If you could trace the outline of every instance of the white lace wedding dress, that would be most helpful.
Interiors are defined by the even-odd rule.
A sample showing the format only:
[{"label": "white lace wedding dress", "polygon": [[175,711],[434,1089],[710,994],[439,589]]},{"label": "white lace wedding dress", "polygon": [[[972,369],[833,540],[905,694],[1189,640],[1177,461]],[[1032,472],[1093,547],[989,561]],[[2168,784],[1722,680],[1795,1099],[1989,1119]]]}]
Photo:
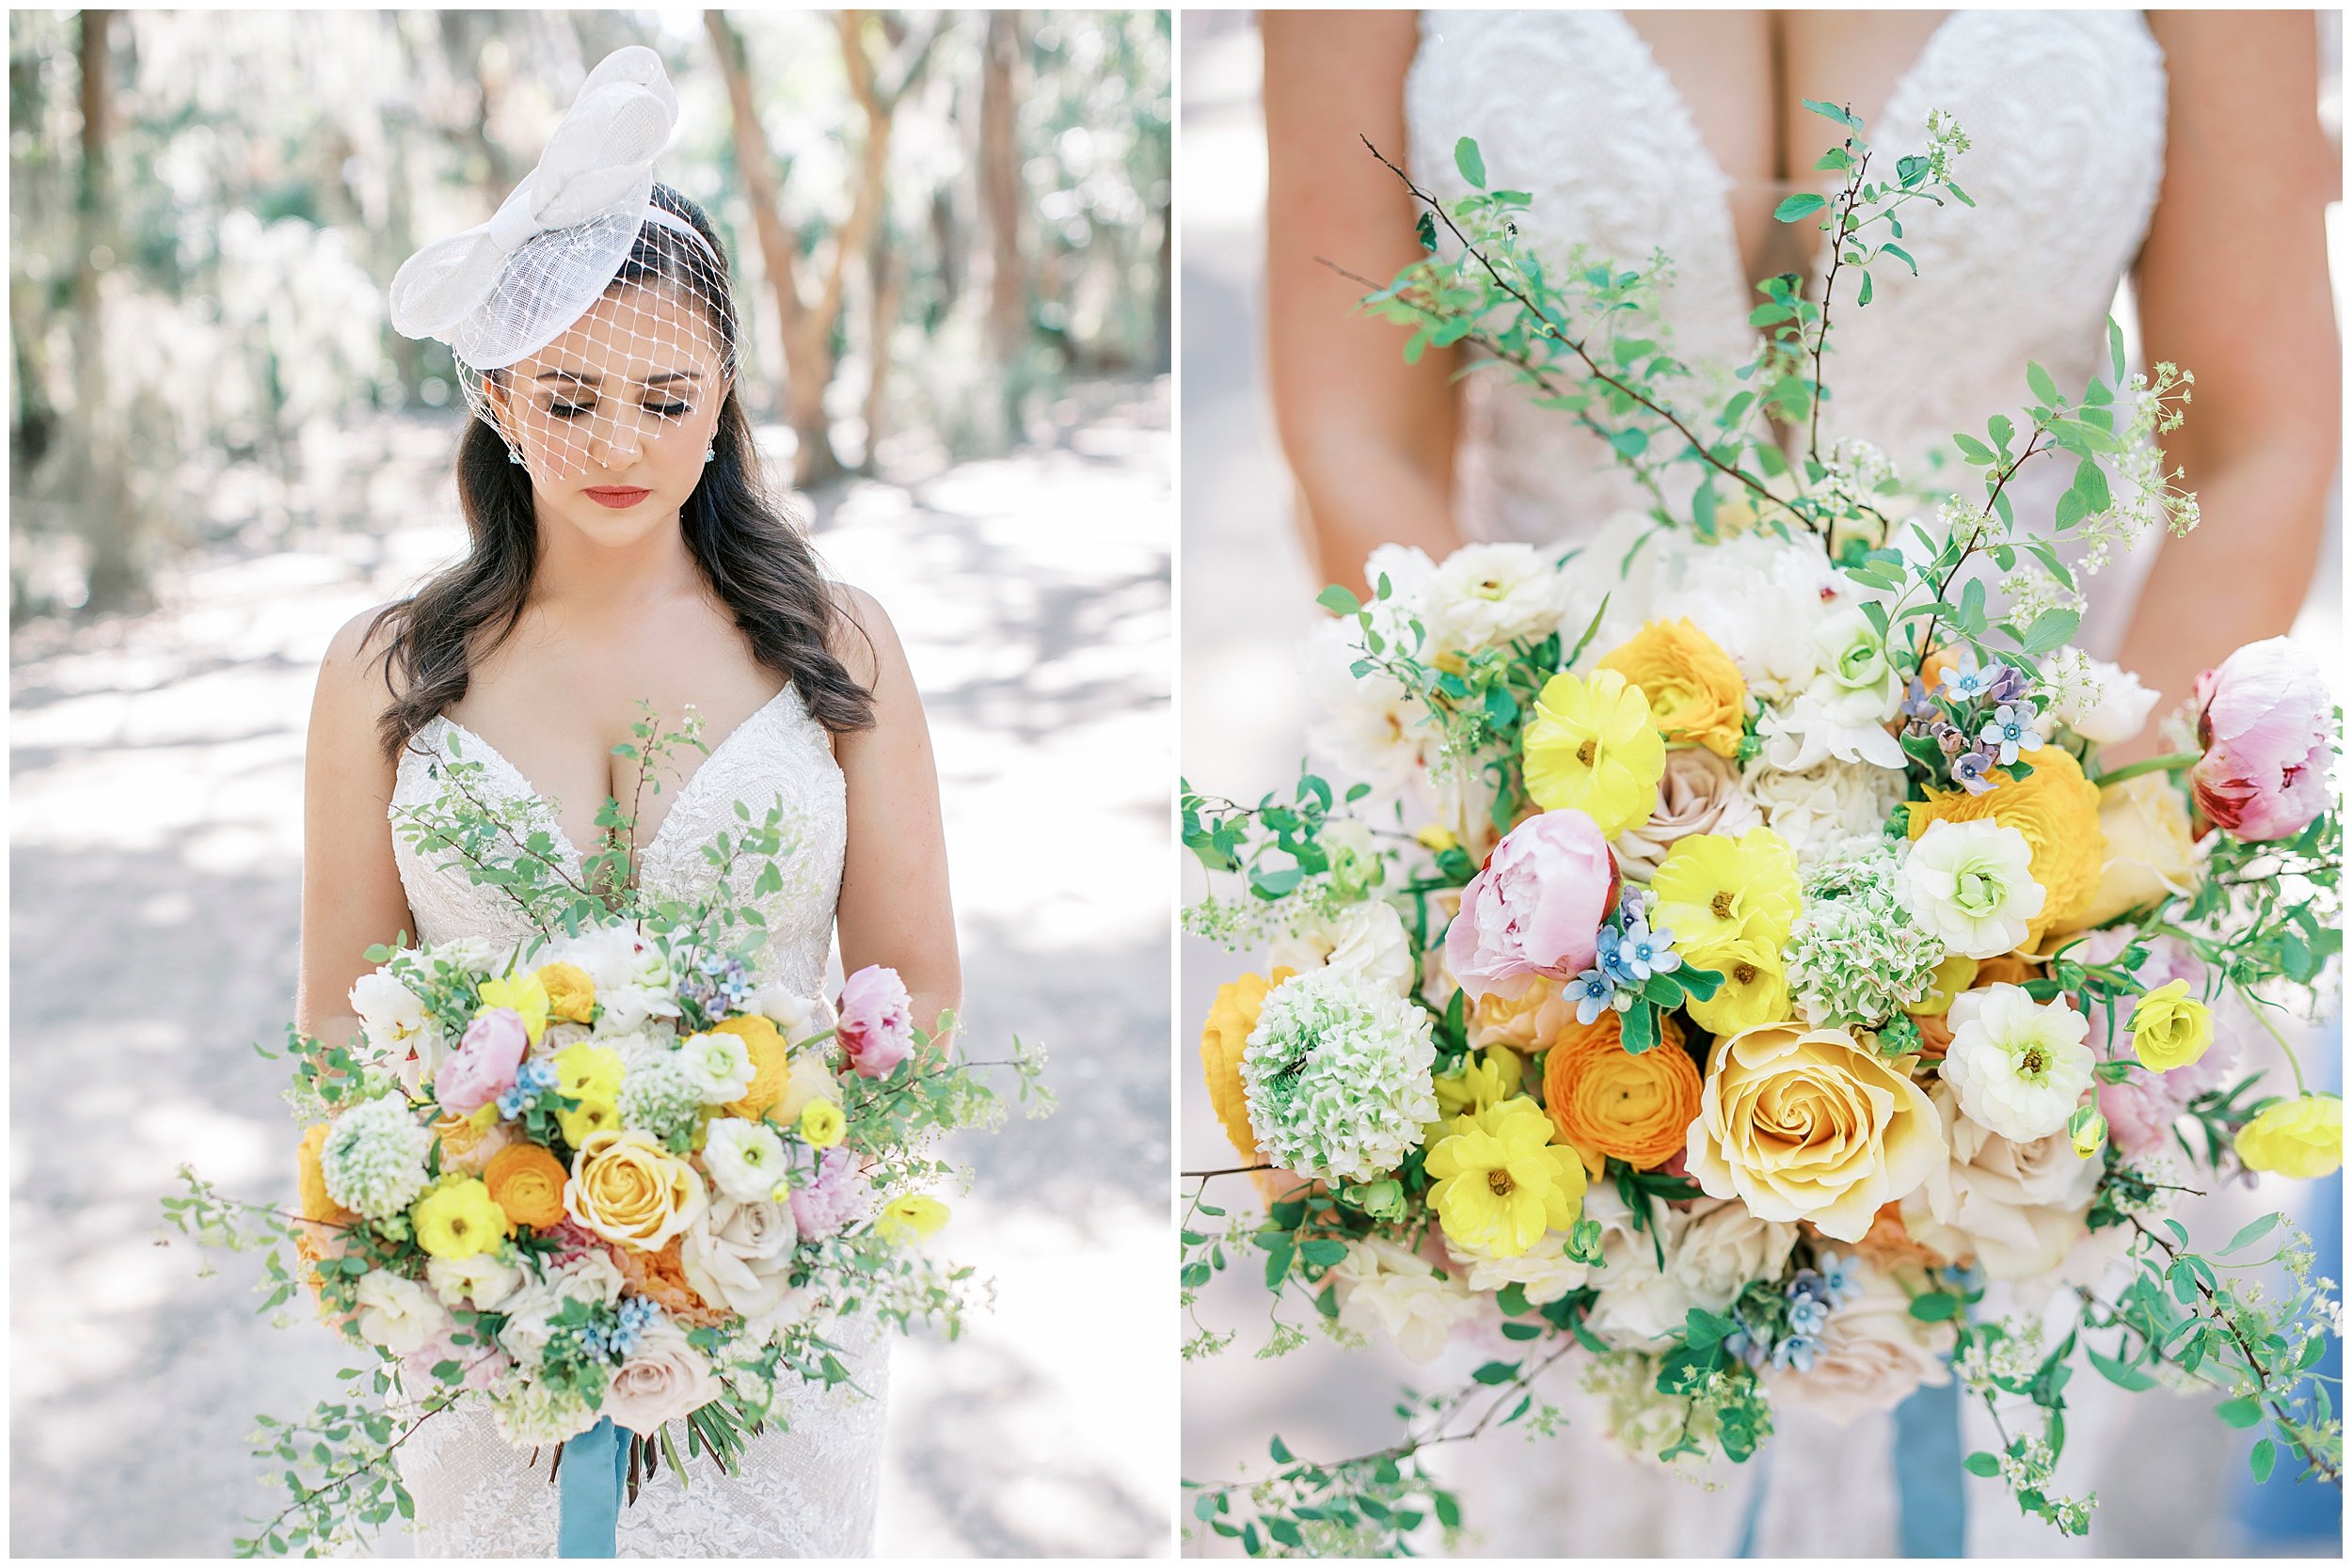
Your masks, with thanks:
[{"label": "white lace wedding dress", "polygon": [[[639,1557],[840,1557],[870,1554],[884,1425],[889,1345],[878,1333],[847,1323],[839,1330],[855,1386],[793,1391],[783,1421],[751,1443],[736,1477],[725,1477],[706,1454],[690,1459],[691,1490],[664,1468],[619,1513],[619,1554]],[[756,902],[769,926],[768,973],[805,996],[822,990],[846,845],[845,784],[824,733],[788,685],[701,759],[639,857],[642,887],[660,896],[684,900],[709,896],[717,872],[700,852],[721,832],[737,828],[736,802],[742,801],[758,820],[781,799],[789,855],[777,861],[787,885]],[[499,1437],[487,1414],[464,1408],[426,1422],[400,1451],[402,1475],[415,1500],[418,1556],[553,1557],[559,1501],[545,1451],[535,1465]],[[395,832],[395,855],[421,943],[460,937],[524,938],[532,928],[497,888],[473,886],[460,864],[429,863]],[[416,807],[445,786],[433,761],[455,733],[463,757],[485,765],[487,787],[513,800],[537,792],[488,742],[443,716],[413,736],[397,773],[392,807]],[[541,812],[562,863],[577,878],[581,858],[551,814]],[[736,897],[749,905],[752,869],[739,868]]]},{"label": "white lace wedding dress", "polygon": [[[1876,149],[1923,149],[1930,109],[1951,112],[1974,145],[1954,169],[1976,209],[1906,208],[1904,240],[1920,276],[1880,277],[1871,306],[1858,310],[1841,287],[1822,436],[1862,435],[1911,473],[1956,430],[1979,431],[1991,414],[2020,415],[2028,358],[2074,387],[2104,361],[2106,314],[2147,230],[2164,166],[2167,78],[2161,53],[2138,12],[1954,12],[1937,27],[1867,133]],[[1442,200],[1467,193],[1453,158],[1457,137],[1478,139],[1492,186],[1531,192],[1525,232],[1539,245],[1631,264],[1662,248],[1677,270],[1664,302],[1680,358],[1733,368],[1753,353],[1752,304],[1726,198],[1732,187],[1643,37],[1616,11],[1425,12],[1406,93],[1412,170]],[[1571,1395],[1566,1433],[1529,1446],[1508,1435],[1458,1447],[1438,1461],[1462,1487],[1485,1552],[1513,1555],[1724,1555],[1736,1550],[1758,1479],[1768,1471],[1754,1545],[1760,1555],[1890,1555],[1897,1550],[1891,1418],[1841,1429],[1788,1410],[1765,1464],[1718,1467],[1725,1488],[1709,1493],[1620,1459],[1599,1437],[1599,1410]],[[1457,508],[1466,529],[1480,536],[1545,543],[1572,539],[1643,499],[1597,439],[1495,375],[1468,377]],[[2080,1546],[2017,1513],[1996,1486],[1970,1483],[1971,1553],[2043,1555]],[[2116,1428],[2114,1391],[2094,1376],[2070,1384],[2070,1456]],[[2101,578],[2102,615],[2088,621],[2080,641],[2111,657],[2129,584]],[[2019,515],[2044,515],[2072,472],[2021,473]],[[1964,1450],[1997,1446],[1979,1410],[1963,1429]],[[1834,84],[1796,84],[1808,96],[1833,96]]]}]

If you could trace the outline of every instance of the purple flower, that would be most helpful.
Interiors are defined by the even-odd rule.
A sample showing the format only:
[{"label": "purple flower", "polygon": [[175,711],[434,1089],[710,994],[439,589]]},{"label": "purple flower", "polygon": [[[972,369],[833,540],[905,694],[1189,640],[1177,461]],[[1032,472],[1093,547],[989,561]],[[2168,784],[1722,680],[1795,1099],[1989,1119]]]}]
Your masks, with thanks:
[{"label": "purple flower", "polygon": [[1979,739],[1985,746],[1994,749],[2003,766],[2014,764],[2021,750],[2026,752],[2038,750],[2042,744],[2042,738],[2030,723],[2031,712],[2005,704],[1997,707],[1992,720],[1980,733]]},{"label": "purple flower", "polygon": [[1957,726],[1947,721],[1937,721],[1930,727],[1930,733],[1936,740],[1946,757],[1956,756],[1968,748],[1967,737]]},{"label": "purple flower", "polygon": [[1982,750],[1972,750],[1961,753],[1954,758],[1950,768],[1951,777],[1972,795],[1980,795],[1988,792],[1994,787],[1985,776],[1992,760],[1991,753]]},{"label": "purple flower", "polygon": [[1915,674],[1908,679],[1907,693],[1900,711],[1907,717],[1915,721],[1926,721],[1933,718],[1938,712],[1938,705],[1931,697],[1920,677]]}]

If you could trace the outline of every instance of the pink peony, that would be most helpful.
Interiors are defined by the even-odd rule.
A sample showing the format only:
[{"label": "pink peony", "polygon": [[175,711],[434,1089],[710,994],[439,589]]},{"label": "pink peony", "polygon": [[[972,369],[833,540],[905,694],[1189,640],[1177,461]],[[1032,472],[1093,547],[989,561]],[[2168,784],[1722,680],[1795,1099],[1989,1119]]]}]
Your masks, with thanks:
[{"label": "pink peony", "polygon": [[2248,644],[2199,677],[2194,689],[2203,756],[2189,774],[2198,806],[2215,824],[2243,841],[2270,841],[2299,832],[2327,807],[2333,702],[2315,663],[2307,652],[2281,637]]},{"label": "pink peony", "polygon": [[500,1007],[485,1011],[468,1026],[457,1049],[443,1061],[435,1076],[435,1096],[443,1110],[468,1116],[493,1102],[514,1084],[530,1044],[525,1023],[513,1008]]},{"label": "pink peony", "polygon": [[[2215,1041],[2196,1062],[2162,1074],[2137,1069],[2122,1083],[2098,1085],[2098,1104],[2117,1150],[2135,1159],[2162,1149],[2191,1099],[2220,1086],[2235,1064],[2237,1046],[2230,1028],[2235,1015],[2224,1003],[2217,1003]],[[2157,937],[2149,941],[2150,955],[2134,975],[2145,993],[2175,979],[2186,980],[2193,994],[2203,995],[2206,970],[2186,946],[2171,937]],[[2135,1060],[2127,1027],[2131,1005],[2118,1002],[2111,1041],[2105,1006],[2090,1007],[2089,1042],[2103,1060]],[[2107,963],[2122,951],[2131,931],[2112,928],[2091,933],[2074,956],[2089,963]]]},{"label": "pink peony", "polygon": [[[788,1202],[801,1237],[813,1240],[833,1235],[864,1217],[870,1205],[870,1187],[857,1170],[855,1157],[845,1148],[837,1146],[816,1154],[816,1180],[792,1192]],[[810,1157],[805,1145],[796,1143],[789,1146],[798,1162]]]},{"label": "pink peony", "polygon": [[1558,809],[1527,819],[1505,836],[1464,891],[1460,911],[1446,928],[1445,959],[1462,990],[1474,1001],[1490,994],[1517,1000],[1536,975],[1565,981],[1595,963],[1598,928],[1614,904],[1619,879],[1609,847],[1590,816],[1576,809]]},{"label": "pink peony", "polygon": [[870,1078],[883,1078],[911,1053],[914,1034],[910,996],[896,970],[871,964],[848,977],[840,996],[836,1034],[850,1065],[859,1074]]}]

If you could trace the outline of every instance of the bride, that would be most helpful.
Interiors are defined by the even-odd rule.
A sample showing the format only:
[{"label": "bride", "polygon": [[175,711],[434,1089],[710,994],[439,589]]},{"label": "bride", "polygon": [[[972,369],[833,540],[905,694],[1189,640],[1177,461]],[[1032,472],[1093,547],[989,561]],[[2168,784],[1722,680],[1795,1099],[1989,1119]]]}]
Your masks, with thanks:
[{"label": "bride", "polygon": [[[803,996],[820,993],[836,925],[843,968],[895,967],[926,1020],[958,1004],[960,978],[935,772],[920,701],[890,622],[871,595],[824,578],[805,538],[764,493],[749,423],[735,387],[738,321],[720,241],[706,214],[650,172],[675,119],[675,100],[652,51],[631,47],[596,69],[540,163],[486,226],[429,245],[402,269],[390,300],[397,328],[451,342],[474,409],[456,459],[470,552],[408,597],[356,617],[333,639],[319,678],[307,751],[300,1028],[333,1044],[358,1025],[344,1001],[371,944],[529,935],[496,891],[396,840],[389,816],[446,786],[434,758],[457,753],[485,763],[494,789],[545,800],[543,826],[569,873],[608,843],[595,805],[635,794],[637,764],[614,755],[647,701],[666,729],[695,708],[721,736],[678,787],[648,787],[628,847],[644,889],[667,899],[707,897],[715,873],[701,850],[747,806],[756,820],[781,801],[789,853],[781,891],[734,890],[766,916],[771,974]],[[855,1386],[801,1393],[727,1477],[697,1460],[691,1491],[660,1471],[619,1517],[623,1556],[857,1556],[870,1553],[887,1377],[886,1342],[866,1324],[841,1324]],[[416,1512],[420,1556],[548,1556],[558,1545],[557,1487],[469,1406],[421,1425],[399,1454]]]},{"label": "bride", "polygon": [[[2287,630],[2312,578],[2339,439],[2338,365],[2320,220],[2333,160],[2316,123],[2316,47],[2312,13],[1560,12],[1266,13],[1263,24],[1268,163],[1266,296],[1273,405],[1317,580],[1355,585],[1374,546],[1405,543],[1438,558],[1471,537],[1575,541],[1633,496],[1595,438],[1446,350],[1406,366],[1397,331],[1348,309],[1361,291],[1318,261],[1385,278],[1416,258],[1413,201],[1358,138],[1405,161],[1442,200],[1465,194],[1452,157],[1456,137],[1476,137],[1494,184],[1533,194],[1525,232],[1539,247],[1631,262],[1661,247],[1677,264],[1664,305],[1681,358],[1730,368],[1749,357],[1755,279],[1820,264],[1772,248],[1818,237],[1770,214],[1829,140],[1799,98],[1835,98],[1865,119],[1875,147],[1923,146],[1930,109],[1949,111],[1974,145],[1954,170],[1979,207],[1904,220],[1920,276],[1883,278],[1866,310],[1841,287],[1822,438],[1863,434],[1916,479],[1931,450],[2022,405],[2027,359],[2077,386],[2105,352],[2105,318],[2121,278],[2131,277],[2146,356],[2193,369],[2196,404],[2167,452],[2202,500],[2205,526],[2158,551],[2136,604],[2111,580],[2095,596],[2131,615],[2128,625],[2087,624],[2080,641],[2178,703],[2198,673],[2243,643]],[[1890,1418],[1840,1430],[1786,1412],[1773,1446],[1716,1495],[1634,1471],[1598,1441],[1597,1410],[1553,1394],[1573,1418],[1556,1441],[1468,1444],[1445,1456],[1491,1551],[1528,1554],[1888,1554],[1898,1549]],[[2042,1526],[2008,1519],[1997,1499],[1970,1517],[1972,1549],[2063,1550]],[[2109,1435],[2078,1412],[2075,1449]],[[1972,1424],[1965,1448],[1998,1447]],[[2153,750],[2151,730],[2118,761]]]}]

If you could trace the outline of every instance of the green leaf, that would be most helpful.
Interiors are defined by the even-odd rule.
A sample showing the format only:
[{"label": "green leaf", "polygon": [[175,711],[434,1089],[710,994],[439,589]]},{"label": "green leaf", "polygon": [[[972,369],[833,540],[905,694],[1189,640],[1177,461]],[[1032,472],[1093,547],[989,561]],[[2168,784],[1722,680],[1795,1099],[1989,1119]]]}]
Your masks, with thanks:
[{"label": "green leaf", "polygon": [[1829,203],[1826,198],[1815,193],[1800,193],[1784,198],[1776,207],[1773,214],[1774,219],[1785,223],[1797,221],[1827,207]]},{"label": "green leaf", "polygon": [[1934,1292],[1913,1298],[1909,1305],[1910,1315],[1916,1320],[1930,1323],[1947,1321],[1956,1316],[1962,1305],[1961,1297],[1946,1292]]},{"label": "green leaf", "polygon": [[1269,1456],[1276,1464],[1286,1465],[1292,1463],[1295,1456],[1282,1438],[1277,1433],[1269,1442]]},{"label": "green leaf", "polygon": [[2060,406],[2063,402],[2054,380],[2046,370],[2037,362],[2029,361],[2026,373],[2029,387],[2035,396],[2043,403],[2054,407]]},{"label": "green leaf", "polygon": [[2086,1354],[2093,1367],[2111,1382],[2128,1390],[2142,1391],[2156,1386],[2154,1378],[2086,1346]]},{"label": "green leaf", "polygon": [[1852,130],[1862,130],[1862,122],[1853,117],[1841,106],[1822,101],[1800,100],[1804,108]]},{"label": "green leaf", "polygon": [[2124,341],[2120,325],[2111,315],[2106,322],[2112,377],[2119,388],[2124,380],[2126,370]]},{"label": "green leaf", "polygon": [[1462,176],[1474,189],[1485,190],[1486,185],[1486,171],[1479,147],[1474,137],[1464,136],[1458,139],[1454,150],[1455,162]]},{"label": "green leaf", "polygon": [[2266,1236],[2280,1222],[2282,1216],[2273,1212],[2251,1222],[2242,1228],[2217,1255],[2225,1257]]},{"label": "green leaf", "polygon": [[1519,1375],[1520,1364],[1490,1361],[1476,1369],[1472,1375],[1475,1382],[1487,1386],[1497,1386],[1510,1382]]},{"label": "green leaf", "polygon": [[1637,427],[1626,427],[1611,433],[1609,443],[1620,453],[1629,458],[1641,456],[1646,450],[1649,440],[1648,432]]},{"label": "green leaf", "polygon": [[2249,1454],[2249,1473],[2257,1485],[2267,1481],[2275,1465],[2277,1455],[2277,1446],[2270,1438],[2265,1437],[2257,1441]]},{"label": "green leaf", "polygon": [[1970,1454],[1963,1460],[1963,1467],[1972,1475],[1988,1479],[1997,1476],[1999,1472],[1999,1462],[1997,1456],[1990,1452],[1980,1450]]},{"label": "green leaf", "polygon": [[1905,263],[1915,277],[1918,275],[1917,263],[1911,254],[1900,245],[1891,243],[1881,245],[1880,254],[1895,256]]},{"label": "green leaf", "polygon": [[2215,1415],[2233,1428],[2247,1429],[2259,1425],[2265,1417],[2262,1407],[2253,1398],[2237,1398],[2224,1402],[2216,1407]]},{"label": "green leaf", "polygon": [[2031,656],[2048,653],[2064,644],[2074,634],[2079,623],[2079,613],[2072,610],[2055,609],[2042,612],[2019,637],[2021,649]]},{"label": "green leaf", "polygon": [[1339,615],[1353,615],[1359,612],[1361,606],[1356,595],[1344,586],[1334,584],[1326,588],[1317,596],[1316,603]]},{"label": "green leaf", "polygon": [[1862,275],[1861,286],[1857,297],[1857,305],[1867,306],[1873,298],[1873,283],[1870,274],[1866,271]]},{"label": "green leaf", "polygon": [[1994,460],[1993,451],[1972,436],[1957,433],[1951,437],[1968,462],[1978,465],[1989,465]]}]

